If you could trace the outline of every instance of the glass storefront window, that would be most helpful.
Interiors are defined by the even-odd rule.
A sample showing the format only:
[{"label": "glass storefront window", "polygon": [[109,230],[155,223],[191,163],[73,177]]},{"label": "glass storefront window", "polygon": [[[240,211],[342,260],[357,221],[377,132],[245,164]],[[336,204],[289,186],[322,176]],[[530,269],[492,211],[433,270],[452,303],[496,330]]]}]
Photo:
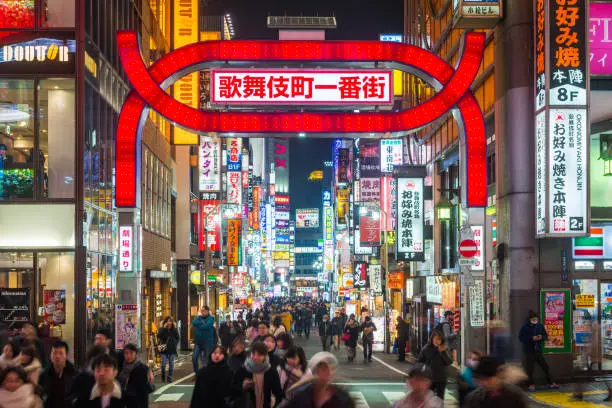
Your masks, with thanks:
[{"label": "glass storefront window", "polygon": [[4,0],[0,2],[0,28],[33,28],[35,20],[35,0]]},{"label": "glass storefront window", "polygon": [[593,341],[596,340],[599,335],[597,328],[598,312],[598,281],[595,279],[581,279],[573,281],[573,313],[572,318],[575,349],[574,347],[574,367],[579,370],[585,370],[591,357]]},{"label": "glass storefront window", "polygon": [[38,185],[40,198],[74,198],[75,152],[75,129],[76,125],[75,114],[75,84],[73,79],[47,79],[39,82],[38,91],[39,127],[39,148],[38,167],[41,171],[36,173],[43,175]]},{"label": "glass storefront window", "polygon": [[43,0],[42,21],[42,26],[46,28],[63,27],[75,27],[75,0]]},{"label": "glass storefront window", "polygon": [[34,111],[34,81],[24,80],[0,80],[0,200],[15,199],[32,199],[34,195],[33,189],[34,181],[34,123],[33,119]]}]

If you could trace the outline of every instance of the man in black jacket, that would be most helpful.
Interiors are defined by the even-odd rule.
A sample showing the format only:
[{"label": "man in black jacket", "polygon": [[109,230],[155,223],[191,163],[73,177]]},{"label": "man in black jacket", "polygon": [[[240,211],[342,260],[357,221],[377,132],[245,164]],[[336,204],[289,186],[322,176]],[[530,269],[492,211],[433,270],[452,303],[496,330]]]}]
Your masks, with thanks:
[{"label": "man in black jacket", "polygon": [[122,394],[121,387],[114,381],[117,374],[117,363],[115,359],[107,354],[102,354],[95,358],[92,364],[95,383],[87,399],[83,401],[79,401],[73,406],[80,408],[131,408],[135,406],[127,404]]},{"label": "man in black jacket", "polygon": [[408,339],[409,333],[409,327],[408,323],[403,320],[399,315],[397,318],[397,332],[398,354],[398,361],[403,362],[405,361],[405,354],[406,344]]},{"label": "man in black jacket", "polygon": [[135,345],[130,343],[125,346],[123,350],[124,358],[124,363],[121,371],[118,376],[118,380],[121,386],[125,401],[130,408],[148,408],[149,402],[149,394],[154,390],[151,384],[152,376],[150,370],[146,365],[137,359],[137,355],[138,349]]},{"label": "man in black jacket", "polygon": [[71,404],[69,395],[76,375],[76,371],[72,363],[67,361],[68,345],[62,341],[58,341],[53,344],[50,356],[51,360],[51,365],[44,370],[39,379],[39,384],[43,390],[44,408],[63,408]]}]

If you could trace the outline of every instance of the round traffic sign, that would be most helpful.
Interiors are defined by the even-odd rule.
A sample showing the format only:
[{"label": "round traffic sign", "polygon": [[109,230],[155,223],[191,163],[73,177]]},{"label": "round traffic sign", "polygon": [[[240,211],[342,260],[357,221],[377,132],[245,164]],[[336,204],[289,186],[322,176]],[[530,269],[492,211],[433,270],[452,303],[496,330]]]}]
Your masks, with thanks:
[{"label": "round traffic sign", "polygon": [[461,240],[459,247],[459,251],[462,257],[467,258],[471,258],[475,256],[477,252],[477,247],[476,242],[470,239],[466,239],[462,241]]}]

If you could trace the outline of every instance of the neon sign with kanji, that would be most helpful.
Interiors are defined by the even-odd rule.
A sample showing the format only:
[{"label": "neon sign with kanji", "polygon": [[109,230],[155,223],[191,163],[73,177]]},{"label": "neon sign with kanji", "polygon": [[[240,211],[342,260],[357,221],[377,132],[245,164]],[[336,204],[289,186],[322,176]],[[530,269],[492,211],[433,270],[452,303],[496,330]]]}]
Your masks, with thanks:
[{"label": "neon sign with kanji", "polygon": [[[468,207],[486,206],[487,192],[486,165],[486,136],[482,112],[470,88],[479,70],[484,53],[485,37],[483,33],[470,32],[465,35],[462,54],[456,69],[436,55],[424,49],[409,44],[363,41],[205,41],[183,47],[167,54],[150,66],[142,60],[137,33],[133,31],[119,31],[117,38],[120,58],[127,76],[134,88],[125,100],[119,120],[116,142],[116,169],[117,173],[116,202],[117,207],[136,207],[139,195],[138,169],[140,165],[139,149],[142,129],[149,107],[177,125],[195,132],[246,133],[368,133],[381,134],[389,132],[407,133],[424,127],[456,107],[462,141],[466,147],[466,170],[465,202]],[[363,62],[366,67],[375,63],[392,64],[394,69],[401,69],[426,79],[438,92],[436,95],[419,105],[407,110],[396,112],[291,112],[285,111],[265,112],[202,110],[183,104],[163,91],[184,74],[226,63],[249,62],[275,62],[280,64],[324,61],[328,63],[348,63]],[[229,95],[245,90],[237,83],[226,85]],[[268,90],[248,89],[249,98],[258,98]],[[284,81],[271,82],[275,93],[284,92]],[[308,92],[309,83],[304,83],[303,89],[296,87],[292,92]]]},{"label": "neon sign with kanji", "polygon": [[250,70],[212,70],[211,93],[213,103],[218,104],[321,104],[325,105],[340,104],[368,104],[373,105],[393,103],[392,71],[372,70],[359,71],[351,70],[269,70],[252,69]]}]

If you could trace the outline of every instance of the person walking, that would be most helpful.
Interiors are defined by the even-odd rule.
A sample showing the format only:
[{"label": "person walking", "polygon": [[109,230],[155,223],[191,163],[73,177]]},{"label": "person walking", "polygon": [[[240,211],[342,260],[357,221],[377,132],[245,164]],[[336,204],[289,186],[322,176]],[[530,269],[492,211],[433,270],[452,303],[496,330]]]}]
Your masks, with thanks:
[{"label": "person walking", "polygon": [[446,346],[452,359],[455,360],[456,358],[456,352],[458,341],[458,335],[455,333],[453,328],[454,312],[450,310],[448,310],[444,313],[444,317],[440,323],[436,326],[435,330],[440,331],[444,336]]},{"label": "person walking", "polygon": [[76,404],[75,407],[82,408],[132,408],[132,406],[128,405],[123,396],[120,385],[115,380],[117,373],[117,361],[111,356],[107,354],[102,354],[95,358],[92,364],[95,382],[87,401]]},{"label": "person walking", "polygon": [[529,405],[526,397],[523,391],[516,386],[503,381],[500,374],[501,363],[496,357],[488,356],[484,356],[480,360],[474,371],[474,377],[481,386],[468,395],[464,406],[467,408],[486,408],[490,407],[501,408],[527,408]]},{"label": "person walking", "polygon": [[426,345],[421,351],[418,358],[418,362],[424,364],[431,370],[432,378],[432,382],[431,389],[440,399],[444,400],[446,384],[447,384],[447,367],[452,364],[452,360],[444,344],[445,339],[443,334],[435,329],[430,336],[428,343]]},{"label": "person walking", "polygon": [[4,345],[2,354],[0,356],[0,371],[10,366],[14,366],[19,364],[18,357],[20,353],[20,345],[18,341],[14,340],[9,342]]},{"label": "person walking", "polygon": [[34,392],[34,385],[27,380],[27,375],[21,366],[9,366],[0,373],[0,407],[5,408],[39,408],[41,404],[39,399]]},{"label": "person walking", "polygon": [[340,338],[343,331],[344,325],[339,308],[335,310],[335,315],[331,322],[332,326],[333,341],[333,345],[337,351],[340,349]]},{"label": "person walking", "polygon": [[372,353],[374,337],[374,331],[378,331],[370,316],[365,316],[364,321],[361,326],[361,330],[363,333],[362,337],[362,341],[364,357],[364,363],[371,362],[372,360]]},{"label": "person walking", "polygon": [[351,314],[343,332],[345,334],[347,350],[348,350],[348,361],[351,362],[355,359],[357,343],[360,331],[360,326],[355,317],[355,315]]},{"label": "person walking", "polygon": [[312,309],[309,305],[304,312],[303,322],[304,336],[305,336],[307,340],[309,339],[311,330],[313,323],[313,314]]},{"label": "person walking", "polygon": [[207,364],[209,354],[212,349],[214,342],[214,335],[215,331],[214,324],[214,319],[210,314],[210,309],[208,306],[204,306],[201,310],[199,315],[193,320],[192,325],[196,328],[195,343],[192,358],[194,372],[197,373],[198,369],[199,361],[201,359],[204,366]]},{"label": "person walking", "polygon": [[136,345],[129,343],[123,348],[124,362],[123,367],[117,378],[119,383],[122,388],[122,394],[127,405],[131,408],[148,408],[149,404],[149,394],[153,392],[152,380],[153,376],[148,366],[137,358],[138,349]]},{"label": "person walking", "polygon": [[324,315],[321,322],[318,327],[319,331],[319,335],[321,339],[323,351],[328,351],[332,339],[333,333],[333,329],[328,315]]},{"label": "person walking", "polygon": [[482,353],[476,350],[472,350],[469,355],[467,360],[465,363],[465,367],[460,374],[458,378],[459,406],[463,406],[464,403],[467,396],[477,388],[477,385],[475,380],[474,373],[482,357]]},{"label": "person walking", "polygon": [[[159,342],[158,347],[161,357],[161,372],[162,382],[166,382],[171,383],[173,375],[175,363],[175,358],[177,354],[178,350],[179,334],[172,318],[173,317],[167,316],[163,321],[162,325],[157,334]],[[166,367],[168,367],[167,377],[166,375]]]},{"label": "person walking", "polygon": [[431,377],[431,372],[427,366],[420,364],[416,364],[410,371],[406,380],[406,386],[409,391],[403,398],[392,404],[390,408],[441,408],[444,406],[444,402],[439,398],[435,394],[431,389],[432,382]]},{"label": "person walking", "polygon": [[558,384],[554,382],[550,374],[549,368],[543,354],[543,346],[548,337],[547,333],[544,327],[539,321],[538,315],[531,310],[528,315],[527,322],[521,328],[519,334],[519,339],[522,343],[524,355],[524,367],[529,380],[529,392],[535,392],[535,383],[533,379],[534,364],[537,363],[542,369],[547,379],[550,388],[554,389],[559,388]]},{"label": "person walking", "polygon": [[281,316],[277,315],[276,315],[273,321],[273,324],[270,328],[270,332],[274,337],[278,337],[281,333],[285,333],[288,332],[288,328],[286,327],[282,321],[282,320]]},{"label": "person walking", "polygon": [[278,371],[271,367],[268,356],[268,349],[263,342],[256,342],[251,347],[250,354],[245,363],[234,375],[234,383],[238,388],[238,392],[240,396],[235,403],[234,407],[247,408],[271,408],[282,399],[282,393]]},{"label": "person walking", "polygon": [[398,362],[405,362],[406,348],[408,340],[409,332],[409,325],[402,317],[398,316],[396,325],[397,331],[398,357]]},{"label": "person walking", "polygon": [[42,371],[42,365],[36,356],[37,356],[37,352],[34,346],[26,346],[21,349],[18,361],[19,363],[26,373],[28,378],[28,381],[33,384],[38,384],[39,375]]},{"label": "person walking", "polygon": [[232,383],[233,373],[227,363],[227,351],[221,346],[215,346],[210,354],[208,364],[199,370],[196,376],[196,380],[192,395],[190,406],[192,408],[223,408],[228,407],[233,392]]},{"label": "person walking", "polygon": [[278,368],[279,377],[280,379],[281,389],[284,393],[302,378],[307,371],[307,361],[304,350],[300,347],[291,347],[286,352]]},{"label": "person walking", "polygon": [[288,390],[286,394],[286,398],[279,406],[279,408],[355,408],[355,403],[347,392],[341,388],[333,384],[338,363],[336,357],[332,354],[328,352],[319,352],[314,355],[309,362],[308,368],[313,375],[305,376]]},{"label": "person walking", "polygon": [[269,362],[273,369],[277,369],[281,362],[281,356],[277,349],[277,342],[273,335],[268,335],[263,339],[263,343],[267,346],[268,352]]},{"label": "person walking", "polygon": [[42,373],[39,379],[39,384],[42,390],[44,408],[64,408],[71,405],[70,395],[77,372],[73,364],[67,360],[68,344],[62,341],[57,341],[52,346],[50,356],[51,363]]},{"label": "person walking", "polygon": [[243,337],[237,337],[232,343],[232,344],[227,361],[229,367],[233,373],[237,372],[239,368],[243,365],[246,359],[247,355],[245,348],[245,342]]},{"label": "person walking", "polygon": [[232,324],[230,315],[226,315],[224,320],[221,321],[219,326],[218,333],[221,344],[226,350],[230,348],[232,337],[231,339]]}]

